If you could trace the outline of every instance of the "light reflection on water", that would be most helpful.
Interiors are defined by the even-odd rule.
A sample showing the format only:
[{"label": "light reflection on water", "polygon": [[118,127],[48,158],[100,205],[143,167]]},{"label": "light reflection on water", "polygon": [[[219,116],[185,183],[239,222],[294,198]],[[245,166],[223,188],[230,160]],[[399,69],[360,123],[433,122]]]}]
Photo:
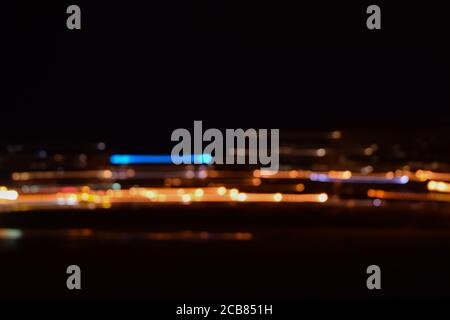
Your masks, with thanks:
[{"label": "light reflection on water", "polygon": [[19,229],[0,229],[0,239],[9,240],[14,240],[19,239],[23,236],[23,232]]},{"label": "light reflection on water", "polygon": [[88,239],[97,240],[120,241],[141,241],[145,240],[156,241],[212,241],[216,240],[237,241],[247,241],[253,239],[253,234],[249,232],[217,232],[195,231],[188,230],[180,231],[165,231],[161,232],[157,231],[146,232],[140,231],[131,231],[127,232],[121,231],[115,231],[95,230],[87,228],[77,229],[49,230],[31,230],[9,229],[0,229],[0,241],[17,240],[24,238],[61,238],[69,240]]}]

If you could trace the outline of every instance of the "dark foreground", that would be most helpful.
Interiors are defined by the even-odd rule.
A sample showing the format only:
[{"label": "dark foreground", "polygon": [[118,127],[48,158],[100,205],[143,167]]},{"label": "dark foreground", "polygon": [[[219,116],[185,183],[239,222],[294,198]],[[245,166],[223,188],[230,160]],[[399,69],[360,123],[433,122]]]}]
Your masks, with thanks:
[{"label": "dark foreground", "polygon": [[[205,299],[342,298],[450,298],[450,219],[447,214],[429,209],[409,212],[400,207],[345,209],[306,205],[289,205],[273,210],[270,205],[240,205],[162,207],[149,209],[126,209],[98,211],[67,211],[2,213],[0,217],[2,227],[0,245],[0,298],[104,298]],[[69,291],[66,287],[66,267],[72,264],[80,265],[82,272],[82,291]],[[382,291],[369,291],[366,287],[366,267],[372,264],[380,265],[382,273]]]}]

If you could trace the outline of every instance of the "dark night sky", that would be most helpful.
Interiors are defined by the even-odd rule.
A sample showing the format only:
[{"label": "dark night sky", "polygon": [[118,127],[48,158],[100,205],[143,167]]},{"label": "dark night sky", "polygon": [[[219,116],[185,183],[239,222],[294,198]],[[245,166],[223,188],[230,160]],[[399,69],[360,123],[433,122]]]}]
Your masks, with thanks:
[{"label": "dark night sky", "polygon": [[[382,31],[370,32],[365,27],[367,2],[333,1],[294,5],[289,2],[195,1],[123,1],[32,2],[18,1],[8,18],[12,31],[8,33],[7,40],[13,50],[8,52],[6,74],[8,82],[3,99],[3,141],[65,141],[108,140],[168,143],[173,129],[180,127],[192,128],[193,120],[203,120],[206,127],[246,128],[251,127],[308,129],[366,127],[376,131],[387,126],[406,128],[444,126],[449,123],[450,58],[444,43],[449,40],[444,12],[435,5],[420,6],[409,1],[396,1],[396,5],[377,2],[382,7]],[[82,10],[82,31],[70,31],[65,28],[66,6],[73,3],[79,4]]]}]

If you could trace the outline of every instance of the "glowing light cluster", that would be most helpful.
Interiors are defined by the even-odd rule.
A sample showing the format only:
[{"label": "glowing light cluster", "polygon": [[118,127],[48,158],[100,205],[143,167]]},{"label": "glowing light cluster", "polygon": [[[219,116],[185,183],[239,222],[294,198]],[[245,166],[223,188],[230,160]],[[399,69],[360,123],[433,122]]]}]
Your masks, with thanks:
[{"label": "glowing light cluster", "polygon": [[14,190],[9,190],[5,187],[0,187],[0,200],[13,201],[17,200],[18,198],[18,192]]},{"label": "glowing light cluster", "polygon": [[271,202],[276,203],[285,202],[296,203],[309,202],[322,203],[328,201],[328,195],[324,193],[316,194],[293,194],[271,193],[261,193],[241,192],[236,188],[228,189],[224,187],[182,188],[170,188],[166,187],[154,188],[139,188],[121,189],[93,190],[86,186],[78,188],[78,192],[63,193],[61,192],[45,194],[23,194],[19,197],[17,191],[5,190],[0,191],[0,196],[18,205],[26,205],[30,208],[37,207],[45,207],[56,206],[65,207],[110,208],[115,204],[122,204],[137,203],[141,204],[160,203],[171,203],[190,204],[196,202],[249,202],[253,203],[264,202]]},{"label": "glowing light cluster", "polygon": [[450,193],[450,183],[448,183],[441,181],[435,181],[433,180],[428,182],[427,187],[429,191],[434,191],[446,193]]}]

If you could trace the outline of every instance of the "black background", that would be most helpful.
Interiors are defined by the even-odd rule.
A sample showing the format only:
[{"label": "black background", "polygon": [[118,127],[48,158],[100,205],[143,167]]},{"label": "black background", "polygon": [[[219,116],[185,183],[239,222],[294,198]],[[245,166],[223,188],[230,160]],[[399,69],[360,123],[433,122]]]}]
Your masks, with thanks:
[{"label": "black background", "polygon": [[[135,144],[148,149],[159,148],[169,150],[171,132],[178,127],[192,128],[194,120],[203,120],[207,127],[238,128],[272,128],[308,130],[365,128],[375,136],[387,127],[409,132],[448,126],[450,118],[449,104],[450,66],[447,44],[449,37],[447,12],[442,1],[413,2],[409,1],[342,1],[286,2],[187,0],[181,1],[81,1],[71,2],[17,1],[2,7],[2,22],[6,22],[1,75],[6,82],[1,91],[1,142],[78,143],[103,140],[109,143]],[[399,279],[395,287],[384,288],[385,292],[408,294],[410,279],[417,278],[420,296],[436,292],[436,283],[447,290],[449,263],[423,245],[419,256],[414,246],[409,251],[393,250],[386,256],[386,243],[374,241],[376,253],[394,261],[386,279]],[[35,276],[42,270],[55,274],[63,269],[49,260],[29,271],[30,263],[17,263],[13,258],[12,270],[21,275],[22,283],[43,283],[33,288],[38,296],[45,285],[50,290],[66,290],[59,278],[48,284],[48,278]],[[335,276],[330,276],[336,285],[329,290],[337,296],[350,278],[360,289],[360,265],[348,270],[347,278],[333,268],[336,259],[323,254],[324,263],[310,262],[310,269],[318,273],[329,265]],[[366,27],[366,7],[374,3],[380,5],[382,12],[382,30],[369,31]],[[82,31],[66,29],[66,6],[77,3],[82,9]],[[88,277],[102,280],[96,283],[104,290],[115,275],[100,265]],[[434,258],[420,279],[415,273],[425,268],[416,262],[422,256]],[[315,279],[305,272],[301,277],[311,282],[302,283],[304,290],[316,287]],[[136,260],[141,259],[140,252],[125,249]],[[119,281],[133,289],[134,283],[123,277]],[[136,282],[142,283],[139,273],[131,273]],[[436,248],[447,251],[447,241]],[[259,277],[255,277],[255,284],[266,285]],[[91,250],[87,257],[97,256],[98,251]],[[121,290],[121,285],[112,290],[111,296]],[[401,262],[415,268],[400,268]],[[38,258],[42,259],[41,253],[31,248]],[[20,285],[13,294],[22,295]],[[61,258],[62,249],[53,253]],[[115,251],[110,260],[119,258]],[[196,286],[180,286],[187,290]],[[188,284],[196,279],[185,278]],[[329,278],[320,283],[329,285]],[[372,258],[375,252],[366,252]]]},{"label": "black background", "polygon": [[[423,2],[399,1],[392,2],[342,1],[279,1],[189,1],[99,1],[53,2],[19,1],[3,10],[8,28],[5,65],[7,85],[1,99],[3,126],[1,141],[76,142],[105,140],[109,142],[136,143],[150,147],[167,146],[171,132],[178,127],[193,128],[193,120],[204,120],[204,127],[235,128],[291,128],[300,130],[362,127],[374,131],[387,127],[409,130],[448,125],[450,118],[449,106],[450,64],[446,47],[449,38],[446,11],[442,1]],[[66,6],[77,3],[82,9],[82,30],[66,29]],[[382,30],[367,30],[366,25],[366,7],[377,3],[382,9]]]}]

